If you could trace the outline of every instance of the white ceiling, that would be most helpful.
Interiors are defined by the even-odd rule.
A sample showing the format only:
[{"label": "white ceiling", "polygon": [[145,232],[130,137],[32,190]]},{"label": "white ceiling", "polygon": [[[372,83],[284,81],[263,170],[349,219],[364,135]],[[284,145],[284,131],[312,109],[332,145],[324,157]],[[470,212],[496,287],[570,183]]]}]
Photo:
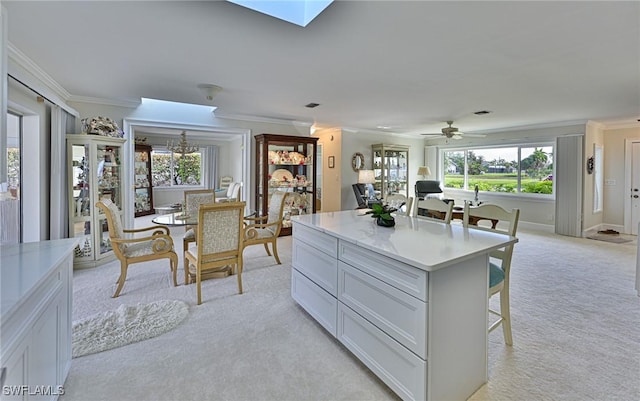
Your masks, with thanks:
[{"label": "white ceiling", "polygon": [[[367,132],[374,131],[415,135],[438,132],[451,119],[464,132],[490,132],[512,127],[553,125],[594,120],[609,124],[639,125],[640,111],[640,2],[458,1],[336,1],[305,28],[223,1],[1,1],[8,14],[9,44],[32,60],[70,94],[69,100],[139,101],[139,97],[208,104],[198,85],[206,82],[224,87],[214,100],[217,116],[245,116],[306,122]],[[480,109],[493,112],[482,117],[472,114]],[[303,107],[310,102],[321,103],[316,109]]]}]

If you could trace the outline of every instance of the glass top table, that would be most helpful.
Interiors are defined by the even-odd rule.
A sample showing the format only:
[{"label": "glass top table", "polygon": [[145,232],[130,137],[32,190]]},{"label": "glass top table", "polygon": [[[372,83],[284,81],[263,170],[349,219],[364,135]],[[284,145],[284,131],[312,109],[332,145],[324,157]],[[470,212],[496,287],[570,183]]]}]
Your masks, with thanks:
[{"label": "glass top table", "polygon": [[160,215],[152,219],[152,222],[156,224],[170,226],[178,226],[193,225],[197,225],[198,221],[198,215],[186,215],[181,212],[176,212]]}]

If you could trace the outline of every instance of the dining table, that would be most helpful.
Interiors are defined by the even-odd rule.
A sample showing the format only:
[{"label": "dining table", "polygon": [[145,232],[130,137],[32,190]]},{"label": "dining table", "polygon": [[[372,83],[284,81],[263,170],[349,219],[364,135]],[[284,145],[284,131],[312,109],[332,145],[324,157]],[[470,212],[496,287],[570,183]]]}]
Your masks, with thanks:
[{"label": "dining table", "polygon": [[174,212],[172,213],[164,214],[156,216],[152,220],[153,223],[172,227],[181,226],[197,226],[198,222],[198,214],[186,214],[183,212]]}]

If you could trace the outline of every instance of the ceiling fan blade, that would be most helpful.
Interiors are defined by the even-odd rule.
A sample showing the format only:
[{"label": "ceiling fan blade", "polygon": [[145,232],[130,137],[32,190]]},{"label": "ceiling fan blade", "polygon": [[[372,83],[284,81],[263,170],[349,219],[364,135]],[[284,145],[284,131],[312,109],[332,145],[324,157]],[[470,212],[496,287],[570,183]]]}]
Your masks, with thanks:
[{"label": "ceiling fan blade", "polygon": [[425,133],[420,135],[427,136],[443,136],[443,134],[439,133]]},{"label": "ceiling fan blade", "polygon": [[484,134],[464,134],[465,137],[472,137],[483,138],[487,136]]}]

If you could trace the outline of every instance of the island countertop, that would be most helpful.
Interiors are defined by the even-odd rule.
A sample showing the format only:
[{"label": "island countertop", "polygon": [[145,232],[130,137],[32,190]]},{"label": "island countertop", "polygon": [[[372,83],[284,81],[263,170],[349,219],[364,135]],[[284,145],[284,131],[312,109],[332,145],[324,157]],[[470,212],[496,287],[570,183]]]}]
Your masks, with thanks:
[{"label": "island countertop", "polygon": [[517,237],[471,228],[467,228],[457,224],[446,224],[415,217],[395,216],[396,223],[395,227],[383,227],[375,225],[375,220],[369,215],[364,215],[364,210],[350,210],[346,211],[318,213],[308,215],[292,216],[295,232],[295,223],[316,229],[375,252],[395,259],[425,271],[434,271],[473,257],[517,242]]},{"label": "island countertop", "polygon": [[71,252],[78,242],[77,238],[65,239],[7,245],[0,246],[0,283],[1,287],[0,300],[0,312],[4,319],[16,309],[22,301],[28,298],[36,289],[38,283],[52,271],[53,267],[60,263]]}]

